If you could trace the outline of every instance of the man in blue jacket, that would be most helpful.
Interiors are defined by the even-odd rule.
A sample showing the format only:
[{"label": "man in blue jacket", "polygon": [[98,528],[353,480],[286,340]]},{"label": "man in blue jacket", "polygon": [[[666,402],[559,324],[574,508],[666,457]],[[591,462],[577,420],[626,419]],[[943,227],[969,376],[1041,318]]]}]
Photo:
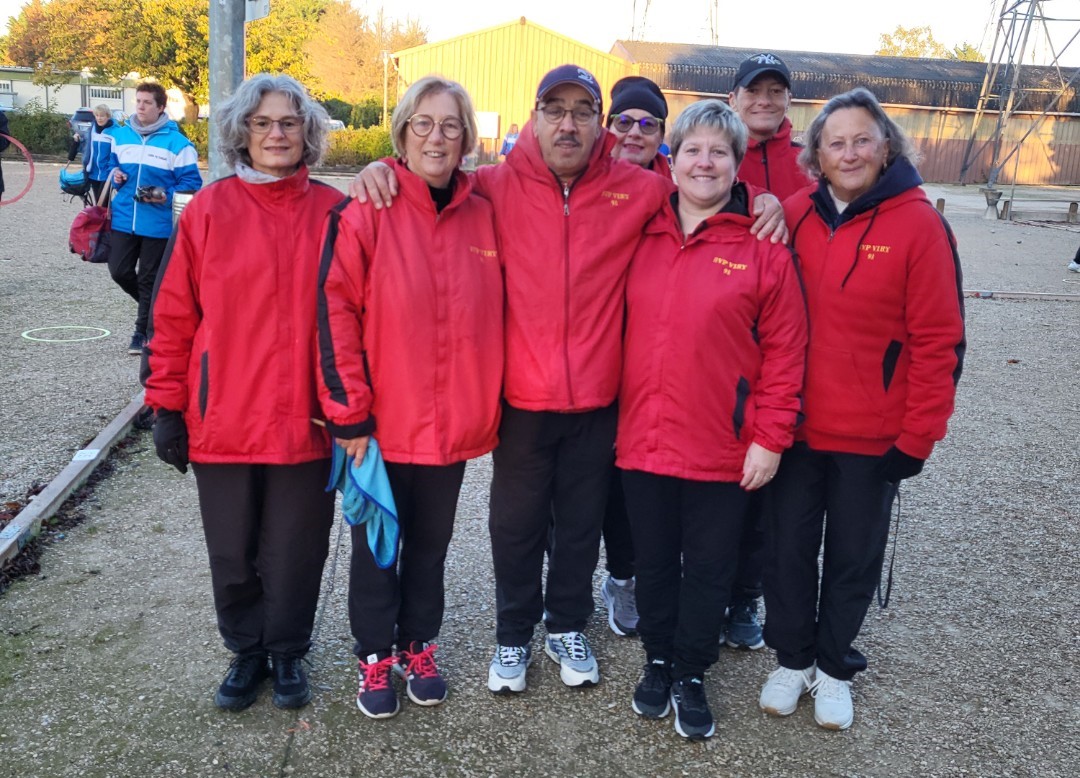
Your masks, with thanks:
[{"label": "man in blue jacket", "polygon": [[202,180],[197,165],[197,151],[165,113],[166,93],[160,83],[142,82],[136,88],[135,112],[126,126],[114,129],[114,144],[109,166],[113,173],[114,193],[112,204],[112,239],[109,267],[113,280],[138,303],[135,329],[127,353],[140,355],[144,344],[152,292],[158,268],[172,230],[172,197],[176,192],[193,192],[201,188]]}]

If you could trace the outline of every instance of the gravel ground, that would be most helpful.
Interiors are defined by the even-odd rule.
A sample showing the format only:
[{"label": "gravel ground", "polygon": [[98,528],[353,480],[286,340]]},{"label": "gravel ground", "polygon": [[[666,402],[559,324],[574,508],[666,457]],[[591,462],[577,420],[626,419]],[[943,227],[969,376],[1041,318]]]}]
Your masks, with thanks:
[{"label": "gravel ground", "polygon": [[[1080,356],[1072,343],[1080,320],[1080,303],[969,300],[969,358],[949,437],[936,451],[925,473],[905,486],[892,603],[886,611],[872,609],[859,643],[872,665],[855,683],[856,724],[845,733],[817,729],[807,700],[790,719],[771,719],[757,711],[756,695],[772,662],[766,652],[724,652],[707,679],[719,734],[702,745],[675,736],[671,723],[640,720],[628,704],[642,658],[638,642],[612,637],[599,609],[591,629],[604,680],[598,688],[582,691],[562,687],[555,665],[541,655],[530,672],[528,694],[508,699],[491,697],[484,684],[493,630],[493,585],[486,527],[487,457],[469,465],[448,565],[447,618],[439,643],[452,696],[443,706],[425,710],[407,703],[398,719],[374,723],[358,713],[345,603],[349,549],[343,537],[327,566],[312,673],[314,703],[297,713],[277,711],[265,696],[249,711],[233,716],[214,709],[211,695],[229,658],[216,633],[193,481],[158,463],[146,432],[113,459],[116,468],[79,506],[87,520],[45,551],[41,575],[18,582],[0,600],[0,776],[429,776],[589,775],[1070,776],[1080,761],[1078,529],[1080,416],[1076,393]],[[98,268],[66,254],[66,228],[78,208],[63,202],[53,186],[55,166],[42,166],[34,192],[17,204],[0,208],[0,370],[5,426],[0,442],[0,494],[9,501],[56,474],[136,393],[137,360],[124,354],[135,307]],[[1063,271],[1078,242],[1074,229],[984,221],[978,190],[934,186],[960,238],[967,289],[1079,293],[1080,277]],[[111,336],[77,343],[38,343],[20,337],[29,328],[61,325],[100,326]],[[8,184],[18,189],[18,165],[4,163]]]}]

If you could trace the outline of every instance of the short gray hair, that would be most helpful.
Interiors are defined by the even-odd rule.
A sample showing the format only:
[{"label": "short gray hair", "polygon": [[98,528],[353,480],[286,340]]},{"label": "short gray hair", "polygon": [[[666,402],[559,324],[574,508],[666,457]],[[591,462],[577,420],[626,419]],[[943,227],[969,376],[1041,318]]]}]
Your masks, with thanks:
[{"label": "short gray hair", "polygon": [[290,76],[261,73],[245,80],[228,100],[213,111],[218,130],[217,144],[228,165],[232,168],[238,161],[250,166],[251,160],[248,150],[251,134],[246,123],[254,114],[263,98],[269,93],[281,93],[289,99],[298,116],[303,118],[303,163],[310,167],[317,165],[325,153],[329,142],[327,124],[329,117],[325,109],[309,95],[304,86]]},{"label": "short gray hair", "polygon": [[456,100],[464,128],[462,136],[462,158],[473,152],[478,140],[478,125],[471,98],[462,85],[454,81],[430,74],[418,80],[409,87],[393,111],[391,123],[391,137],[395,153],[400,157],[404,157],[405,137],[409,119],[414,115],[420,102],[428,96],[441,93],[448,93]]},{"label": "short gray hair", "polygon": [[745,124],[735,111],[726,103],[717,99],[706,99],[692,104],[679,115],[672,128],[671,141],[672,157],[676,157],[685,138],[695,130],[702,127],[718,130],[726,136],[731,145],[737,168],[745,156],[748,140],[748,130]]},{"label": "short gray hair", "polygon": [[821,176],[819,152],[825,122],[835,112],[842,109],[860,108],[868,112],[879,128],[883,137],[888,143],[888,153],[886,161],[889,165],[901,156],[905,158],[914,166],[920,161],[920,154],[909,137],[899,125],[887,115],[874,94],[865,88],[860,87],[835,96],[830,99],[811,123],[804,136],[805,147],[799,155],[798,161],[813,179]]}]

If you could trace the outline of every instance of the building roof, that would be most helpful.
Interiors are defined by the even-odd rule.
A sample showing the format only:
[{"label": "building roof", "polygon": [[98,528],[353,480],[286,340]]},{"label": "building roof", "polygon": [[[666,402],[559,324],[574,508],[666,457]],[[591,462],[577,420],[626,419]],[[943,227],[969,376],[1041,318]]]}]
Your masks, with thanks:
[{"label": "building roof", "polygon": [[[792,72],[792,93],[795,98],[805,100],[824,100],[860,85],[869,88],[885,104],[976,109],[988,63],[938,59],[844,54],[802,51],[769,50],[784,61]],[[640,74],[654,80],[662,89],[703,94],[726,95],[731,89],[739,64],[746,58],[764,50],[701,45],[618,40],[610,53],[621,56],[638,66]],[[1074,83],[1061,98],[1057,97],[1061,85],[1076,74],[1077,68],[1058,70],[1052,67],[1020,65],[1020,85],[1028,91],[1023,101],[1013,107],[1018,111],[1040,111],[1048,105],[1053,112],[1080,113],[1080,104]],[[1002,67],[997,80],[999,84],[1012,77]],[[998,109],[993,102],[987,108]]]}]

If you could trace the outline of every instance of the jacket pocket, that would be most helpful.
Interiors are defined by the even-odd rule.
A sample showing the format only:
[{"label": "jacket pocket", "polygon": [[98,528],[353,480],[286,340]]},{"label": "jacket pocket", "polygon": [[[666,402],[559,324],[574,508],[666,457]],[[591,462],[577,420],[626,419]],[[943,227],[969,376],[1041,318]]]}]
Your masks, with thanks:
[{"label": "jacket pocket", "polygon": [[748,380],[744,377],[740,376],[736,385],[734,409],[732,419],[734,435],[737,440],[741,439],[741,434],[743,426],[745,422],[745,414],[746,402],[750,392],[750,385]]},{"label": "jacket pocket", "polygon": [[206,415],[209,385],[209,371],[208,360],[209,362],[208,350],[201,353],[200,362],[200,377],[198,398],[200,415],[201,419],[205,419]]},{"label": "jacket pocket", "polygon": [[876,392],[868,388],[867,382],[876,383],[875,376],[880,374],[881,364],[861,365],[852,352],[820,346],[812,346],[809,353],[806,370],[805,411],[807,428],[845,437],[876,438],[880,436],[885,422],[885,389],[875,387]]},{"label": "jacket pocket", "polygon": [[891,340],[883,356],[882,368],[883,388],[887,393],[891,384],[902,349],[902,344],[896,340]]}]

